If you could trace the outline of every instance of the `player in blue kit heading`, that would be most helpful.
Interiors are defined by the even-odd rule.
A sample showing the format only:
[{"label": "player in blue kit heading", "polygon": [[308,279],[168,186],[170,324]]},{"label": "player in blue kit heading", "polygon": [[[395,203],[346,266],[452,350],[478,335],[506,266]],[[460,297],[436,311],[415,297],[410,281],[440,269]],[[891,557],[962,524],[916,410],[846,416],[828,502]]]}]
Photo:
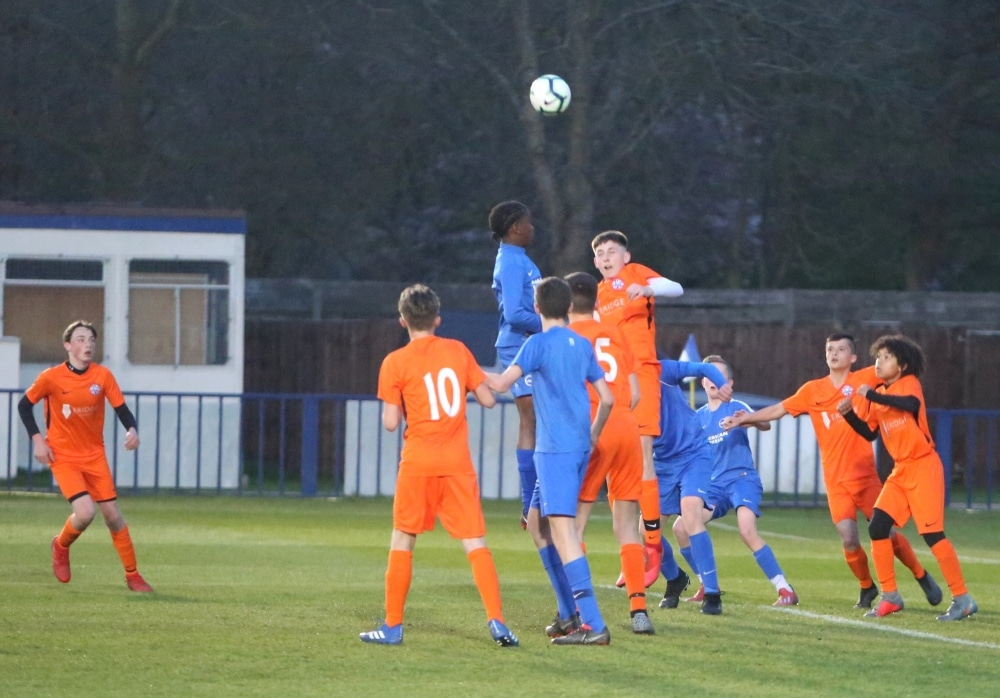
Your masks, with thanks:
[{"label": "player in blue kit heading", "polygon": [[[495,293],[499,312],[498,331],[495,345],[501,366],[506,369],[528,337],[542,331],[541,320],[534,307],[534,288],[541,278],[538,268],[525,251],[533,242],[534,228],[530,211],[525,205],[517,201],[506,201],[493,206],[489,215],[491,239],[499,243],[492,279],[492,287]],[[534,449],[535,445],[535,421],[530,374],[526,373],[510,387],[518,413],[519,423],[516,451],[522,502],[521,523],[525,526],[529,502],[535,483]]]}]

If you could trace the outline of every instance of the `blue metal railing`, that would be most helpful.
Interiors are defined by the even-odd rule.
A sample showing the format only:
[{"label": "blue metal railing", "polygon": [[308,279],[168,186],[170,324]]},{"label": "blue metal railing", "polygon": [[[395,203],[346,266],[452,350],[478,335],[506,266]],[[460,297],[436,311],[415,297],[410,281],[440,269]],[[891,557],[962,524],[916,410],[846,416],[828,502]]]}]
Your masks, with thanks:
[{"label": "blue metal railing", "polygon": [[[109,408],[106,414],[105,435],[109,462],[120,491],[135,493],[184,492],[294,496],[392,495],[403,430],[390,433],[381,428],[379,403],[373,396],[277,393],[214,394],[133,392],[125,395],[138,420],[141,445],[135,452],[123,450],[123,429]],[[959,507],[993,508],[998,474],[997,437],[1000,410],[929,410],[929,416],[945,469],[947,501]],[[750,439],[767,493],[765,503],[796,506],[825,506],[821,467],[809,420],[784,418],[769,432],[757,432]],[[469,402],[470,446],[484,498],[517,499],[519,495],[515,451],[517,420],[513,402],[502,399],[492,411]],[[16,410],[22,391],[0,390],[0,450],[6,461],[0,464],[0,489],[34,491],[59,491],[48,469],[32,458],[31,445]],[[36,419],[42,424],[41,409],[36,407]]]}]

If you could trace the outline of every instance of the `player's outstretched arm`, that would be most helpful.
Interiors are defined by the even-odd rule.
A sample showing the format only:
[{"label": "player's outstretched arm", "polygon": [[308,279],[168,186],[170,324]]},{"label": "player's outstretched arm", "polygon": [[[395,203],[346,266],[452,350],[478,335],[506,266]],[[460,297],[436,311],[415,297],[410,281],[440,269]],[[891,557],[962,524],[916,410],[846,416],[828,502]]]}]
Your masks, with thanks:
[{"label": "player's outstretched arm", "polygon": [[486,381],[481,382],[473,392],[473,394],[477,402],[484,407],[491,408],[496,404],[496,398]]},{"label": "player's outstretched arm", "polygon": [[512,364],[502,373],[491,373],[487,371],[486,376],[486,383],[494,393],[504,393],[508,391],[512,385],[517,382],[520,377],[525,374],[517,364]]},{"label": "player's outstretched arm", "polygon": [[738,413],[742,416],[739,420],[735,420],[734,426],[738,426],[747,422],[752,421],[756,423],[763,422],[770,422],[781,418],[789,413],[780,402],[765,407],[752,413],[748,413],[744,411],[739,411],[733,415],[734,419]]},{"label": "player's outstretched arm", "polygon": [[491,390],[497,393],[502,393],[508,391],[519,378],[523,375],[523,371],[516,363],[510,366],[501,374],[486,372],[486,383]]},{"label": "player's outstretched arm", "polygon": [[767,431],[771,429],[771,422],[768,420],[761,420],[757,418],[757,412],[749,413],[747,419],[743,422],[742,426],[747,428],[754,427],[761,431]]}]

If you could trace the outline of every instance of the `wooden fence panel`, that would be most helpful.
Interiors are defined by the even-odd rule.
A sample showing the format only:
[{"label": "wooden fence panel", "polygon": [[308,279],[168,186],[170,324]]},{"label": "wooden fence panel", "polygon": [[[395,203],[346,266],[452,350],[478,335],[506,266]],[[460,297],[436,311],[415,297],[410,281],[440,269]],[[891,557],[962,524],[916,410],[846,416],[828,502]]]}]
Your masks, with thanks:
[{"label": "wooden fence panel", "polygon": [[[965,328],[865,323],[837,327],[815,324],[658,324],[658,349],[663,357],[678,358],[689,334],[694,334],[700,355],[719,354],[733,365],[737,391],[779,398],[792,394],[805,381],[826,374],[824,338],[834,331],[852,333],[858,344],[858,368],[872,363],[867,349],[879,335],[901,331],[920,343],[927,356],[928,368],[922,380],[929,407],[953,409],[971,408],[996,409],[1000,403],[1000,338],[991,333],[968,332]],[[376,393],[378,370],[384,355],[406,343],[406,334],[396,320],[276,320],[254,319],[246,323],[245,391],[252,392],[331,393],[370,395]]]}]

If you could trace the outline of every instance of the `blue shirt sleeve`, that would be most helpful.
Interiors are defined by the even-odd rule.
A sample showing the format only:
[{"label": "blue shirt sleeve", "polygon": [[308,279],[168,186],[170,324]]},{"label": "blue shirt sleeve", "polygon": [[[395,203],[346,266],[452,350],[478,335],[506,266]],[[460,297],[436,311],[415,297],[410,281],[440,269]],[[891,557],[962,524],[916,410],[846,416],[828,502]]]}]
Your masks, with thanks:
[{"label": "blue shirt sleeve", "polygon": [[540,342],[534,339],[538,335],[534,335],[528,338],[520,348],[511,364],[519,366],[525,375],[529,374],[538,369],[538,362]]},{"label": "blue shirt sleeve", "polygon": [[585,344],[585,347],[589,355],[589,363],[587,371],[587,380],[591,383],[595,383],[599,380],[605,378],[605,373],[596,360],[596,356],[591,345],[588,340]]},{"label": "blue shirt sleeve", "polygon": [[661,380],[668,385],[676,385],[685,377],[707,378],[718,387],[728,382],[720,370],[710,363],[694,362],[684,362],[672,360],[661,360]]},{"label": "blue shirt sleeve", "polygon": [[498,271],[498,278],[502,298],[503,316],[504,320],[514,332],[526,334],[538,334],[542,329],[540,316],[533,311],[533,296],[529,299],[525,299],[526,272],[521,264],[503,264]]}]

